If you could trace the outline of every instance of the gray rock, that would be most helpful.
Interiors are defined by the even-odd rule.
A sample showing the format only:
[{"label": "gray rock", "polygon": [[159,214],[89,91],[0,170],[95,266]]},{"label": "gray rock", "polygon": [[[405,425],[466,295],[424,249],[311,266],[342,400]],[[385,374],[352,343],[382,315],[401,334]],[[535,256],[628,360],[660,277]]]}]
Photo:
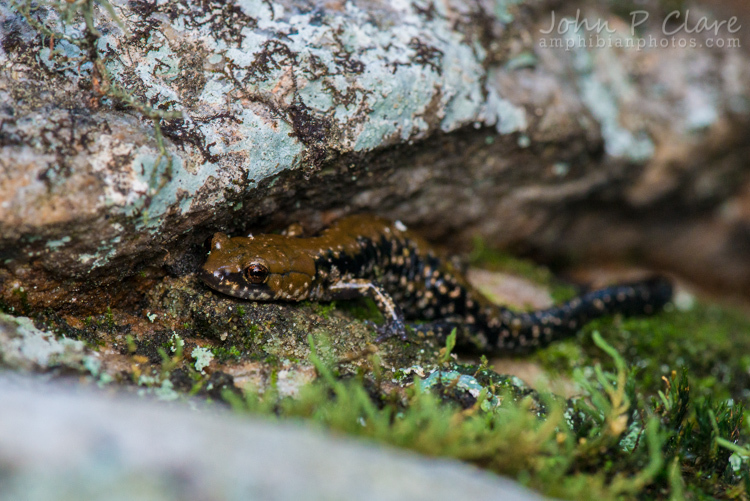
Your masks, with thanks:
[{"label": "gray rock", "polygon": [[[300,218],[314,229],[333,216],[352,211],[375,211],[422,228],[429,238],[459,246],[480,233],[493,245],[522,245],[545,254],[614,257],[636,253],[653,262],[698,275],[719,259],[728,264],[718,279],[738,287],[750,284],[750,265],[740,249],[748,239],[746,141],[750,111],[750,59],[742,46],[706,47],[707,33],[663,35],[659,8],[633,37],[626,16],[588,5],[580,15],[616,31],[604,48],[583,47],[572,32],[545,34],[553,16],[575,16],[575,2],[564,11],[545,1],[333,2],[257,1],[155,4],[123,1],[111,2],[122,25],[103,9],[95,7],[96,51],[79,42],[86,34],[82,17],[72,16],[63,35],[42,37],[20,14],[3,5],[0,12],[0,299],[13,306],[52,307],[83,303],[95,310],[128,293],[134,285],[120,280],[150,265],[167,266],[179,274],[192,270],[201,255],[200,245],[216,230],[245,231],[254,227],[275,228]],[[694,39],[697,44],[639,49],[613,46],[616,40],[650,40]],[[60,30],[60,13],[41,5],[26,13],[52,30]],[[156,141],[157,114],[182,114],[161,121],[165,149]],[[709,14],[692,8],[693,18]]]},{"label": "gray rock", "polygon": [[0,379],[0,499],[32,500],[157,500],[166,499],[195,500],[292,500],[381,499],[438,500],[473,499],[534,500],[542,498],[510,481],[455,461],[429,458],[360,441],[328,435],[300,424],[271,422],[234,416],[215,408],[172,406],[120,395],[48,384],[5,374]]},{"label": "gray rock", "polygon": [[58,338],[53,333],[37,329],[32,320],[26,317],[15,317],[0,312],[0,366],[17,370],[46,370],[53,367],[62,366],[70,369],[85,370],[88,366],[94,373],[98,369],[99,363],[97,354],[86,348],[83,342],[63,337]]}]

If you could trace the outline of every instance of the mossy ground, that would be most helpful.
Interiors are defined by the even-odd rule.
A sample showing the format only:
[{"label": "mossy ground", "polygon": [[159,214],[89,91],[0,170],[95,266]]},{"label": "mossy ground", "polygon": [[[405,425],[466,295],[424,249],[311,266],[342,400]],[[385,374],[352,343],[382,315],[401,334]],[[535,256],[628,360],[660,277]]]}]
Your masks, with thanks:
[{"label": "mossy ground", "polygon": [[[740,439],[743,414],[740,408],[725,403],[691,399],[686,371],[667,380],[663,393],[647,402],[623,359],[596,333],[594,341],[616,366],[616,373],[604,372],[598,364],[592,376],[578,375],[584,392],[580,398],[566,402],[553,396],[533,394],[524,397],[511,383],[493,384],[485,369],[476,368],[473,376],[461,375],[452,364],[429,375],[426,380],[415,379],[404,395],[386,392],[379,386],[381,374],[375,373],[374,381],[363,374],[343,381],[313,351],[310,357],[321,377],[316,383],[304,387],[296,398],[281,398],[273,391],[261,395],[250,391],[244,399],[234,394],[225,394],[236,410],[282,418],[303,418],[335,430],[419,451],[423,454],[458,458],[515,478],[547,495],[571,499],[682,498],[706,499],[715,496],[745,499],[750,482],[747,466],[739,456],[748,452],[733,444]],[[440,384],[426,385],[439,373]],[[471,398],[460,398],[461,391],[469,393]],[[472,385],[479,393],[470,394]]]},{"label": "mossy ground", "polygon": [[[91,317],[60,316],[51,311],[34,313],[38,326],[85,342],[102,360],[97,379],[168,399],[194,395],[231,403],[238,411],[266,415],[274,419],[306,419],[335,430],[412,449],[429,455],[459,458],[516,479],[548,495],[567,499],[669,499],[747,498],[750,487],[747,462],[750,428],[742,418],[748,402],[750,320],[738,312],[698,302],[685,312],[674,308],[649,318],[607,318],[591,323],[574,337],[519,359],[544,368],[549,379],[566,378],[574,383],[577,397],[567,400],[546,391],[534,391],[515,377],[497,374],[485,358],[460,365],[448,345],[412,336],[406,344],[397,338],[375,345],[375,332],[362,321],[380,318],[371,302],[279,304],[250,303],[215,294],[192,277],[165,278],[135,307],[113,308]],[[493,256],[491,260],[476,259],[477,264],[520,275],[564,297],[576,289],[557,285],[549,270],[505,256]]]},{"label": "mossy ground", "polygon": [[[412,336],[406,344],[397,338],[375,345],[375,332],[362,321],[380,319],[372,302],[304,303],[298,305],[251,303],[215,294],[190,276],[162,278],[138,304],[111,308],[92,316],[59,315],[53,311],[30,312],[38,326],[84,342],[102,360],[95,376],[100,383],[119,384],[169,400],[197,394],[216,401],[229,401],[237,409],[276,418],[304,418],[336,430],[420,451],[425,454],[458,458],[512,477],[546,494],[569,499],[602,498],[748,498],[747,445],[750,431],[742,416],[748,401],[750,320],[738,312],[698,302],[688,310],[671,309],[650,318],[609,318],[590,323],[573,338],[521,358],[544,369],[550,379],[565,378],[576,383],[577,397],[567,400],[544,391],[536,393],[515,377],[496,374],[486,359],[459,366],[448,345]],[[472,255],[473,264],[524,277],[551,290],[556,300],[569,298],[576,288],[558,284],[547,269],[481,248]]]}]

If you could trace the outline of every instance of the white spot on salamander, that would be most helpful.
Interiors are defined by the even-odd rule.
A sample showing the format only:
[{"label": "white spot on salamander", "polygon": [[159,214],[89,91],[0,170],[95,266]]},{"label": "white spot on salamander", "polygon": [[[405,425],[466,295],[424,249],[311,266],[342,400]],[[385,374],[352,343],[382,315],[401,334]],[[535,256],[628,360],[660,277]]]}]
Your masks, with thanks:
[{"label": "white spot on salamander", "polygon": [[399,220],[397,220],[396,222],[395,220],[394,226],[396,229],[403,232],[403,231],[407,231],[407,227]]}]

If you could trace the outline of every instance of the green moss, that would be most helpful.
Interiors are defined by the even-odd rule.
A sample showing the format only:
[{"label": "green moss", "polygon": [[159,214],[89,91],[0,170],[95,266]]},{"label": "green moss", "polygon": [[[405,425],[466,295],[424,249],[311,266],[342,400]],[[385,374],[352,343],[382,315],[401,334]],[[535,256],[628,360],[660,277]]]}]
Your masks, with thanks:
[{"label": "green moss", "polygon": [[482,238],[477,237],[473,241],[473,249],[468,260],[472,266],[488,269],[492,271],[499,271],[516,275],[526,278],[538,284],[548,286],[553,301],[557,303],[566,301],[576,296],[579,292],[576,288],[568,284],[564,284],[555,280],[553,275],[549,269],[530,260],[519,258],[508,253],[488,247]]},{"label": "green moss", "polygon": [[111,309],[108,305],[106,311],[105,315],[106,325],[107,329],[111,332],[114,330],[115,326],[114,317]]},{"label": "green moss", "polygon": [[375,302],[368,298],[361,298],[355,300],[337,302],[337,308],[345,312],[350,316],[358,320],[375,322],[383,319],[382,315]]},{"label": "green moss", "polygon": [[137,349],[137,346],[134,339],[132,335],[126,335],[125,339],[126,343],[127,351],[131,355],[135,353]]},{"label": "green moss", "polygon": [[330,314],[336,307],[336,301],[325,303],[311,303],[311,307],[316,314],[326,319],[330,318]]},{"label": "green moss", "polygon": [[13,289],[12,290],[12,294],[20,303],[21,307],[20,311],[17,311],[13,314],[25,314],[31,310],[28,300],[28,293],[24,287],[18,287]]},{"label": "green moss", "polygon": [[575,338],[555,344],[533,355],[548,369],[569,374],[573,367],[590,366],[598,360],[597,351],[589,340],[592,332],[599,331],[633,367],[639,368],[643,389],[653,394],[661,387],[663,377],[670,377],[671,371],[678,367],[685,366],[689,369],[694,391],[702,395],[748,402],[750,395],[750,320],[741,313],[730,309],[698,303],[689,311],[667,311],[651,317],[622,318],[618,317],[605,318],[592,322],[584,327]]},{"label": "green moss", "polygon": [[82,320],[83,328],[74,328],[57,312],[49,308],[44,310],[37,312],[31,316],[37,326],[44,330],[53,332],[58,336],[63,336],[67,338],[81,341],[91,350],[97,351],[105,345],[105,337],[99,328],[99,322],[96,322],[91,316]]},{"label": "green moss", "polygon": [[319,315],[325,319],[331,319],[331,313],[339,306],[336,301],[324,302],[307,301],[303,301],[297,304],[302,308],[309,308],[315,315]]},{"label": "green moss", "polygon": [[558,304],[569,300],[573,298],[581,292],[575,287],[567,284],[553,282],[549,284],[550,290],[550,295],[554,303]]},{"label": "green moss", "polygon": [[213,347],[211,350],[219,363],[230,361],[236,361],[241,359],[242,352],[235,346],[233,345],[227,348],[219,346],[220,347]]},{"label": "green moss", "polygon": [[15,312],[15,308],[7,303],[1,299],[0,300],[0,313],[10,314],[14,314]]},{"label": "green moss", "polygon": [[[272,390],[262,394],[249,392],[244,399],[227,392],[225,397],[237,411],[265,415],[271,418],[305,418],[332,429],[419,451],[425,455],[458,458],[515,478],[549,496],[571,499],[664,499],[690,491],[697,499],[731,493],[743,499],[748,485],[748,463],[729,460],[733,452],[745,450],[736,444],[741,438],[742,408],[728,403],[692,396],[686,370],[666,380],[658,397],[649,400],[642,396],[639,380],[624,359],[598,335],[593,336],[600,353],[616,369],[609,373],[596,364],[589,375],[580,370],[576,378],[584,393],[580,398],[564,403],[551,396],[541,396],[542,408],[528,397],[514,397],[503,388],[488,383],[488,376],[466,379],[457,371],[432,372],[428,379],[438,375],[441,382],[429,391],[417,377],[407,389],[406,396],[387,392],[365,373],[344,381],[338,378],[330,365],[323,363],[312,345],[310,358],[321,376],[316,383],[302,387],[298,399],[281,398]],[[468,402],[458,397],[462,384],[466,391],[475,390]]]},{"label": "green moss", "polygon": [[[732,497],[746,499],[748,490],[747,446],[750,426],[742,421],[750,386],[750,320],[738,312],[698,303],[689,311],[668,311],[649,318],[606,318],[590,324],[576,336],[527,357],[553,372],[559,372],[573,379],[580,389],[579,397],[569,400],[530,389],[517,378],[495,374],[486,359],[479,365],[457,365],[447,345],[441,353],[432,340],[412,337],[410,344],[392,338],[372,348],[373,333],[351,318],[374,320],[382,318],[372,301],[342,301],[334,305],[249,303],[201,292],[189,278],[167,282],[152,293],[145,311],[159,311],[158,318],[135,329],[113,323],[124,318],[117,309],[91,318],[78,335],[108,337],[111,330],[124,337],[123,356],[133,360],[131,377],[144,391],[167,399],[208,392],[215,384],[196,371],[191,359],[182,356],[198,346],[209,347],[219,363],[261,362],[271,383],[256,394],[249,391],[244,397],[226,396],[238,410],[282,418],[308,419],[338,431],[408,448],[428,455],[458,458],[511,477],[550,496],[563,498],[644,499]],[[296,370],[312,361],[320,378],[302,389],[295,400],[282,398],[274,391],[283,371]],[[507,257],[501,262],[550,283],[554,280],[547,271],[535,272]],[[183,344],[167,320],[197,330],[183,333]],[[310,332],[315,333],[315,346],[307,343]]]},{"label": "green moss", "polygon": [[[635,317],[631,318],[609,317],[589,323],[573,338],[556,343],[531,355],[548,371],[569,376],[576,367],[592,367],[599,359],[599,351],[591,341],[591,334],[597,330],[613,345],[629,364],[640,371],[642,388],[649,394],[654,394],[675,369],[682,366],[689,368],[694,391],[701,395],[724,399],[732,398],[744,402],[750,402],[750,321],[744,313],[713,305],[698,303],[688,311],[679,311],[674,308],[651,317]],[[526,261],[487,248],[481,240],[475,240],[475,249],[472,255],[472,263],[488,268],[518,274],[549,287],[555,303],[569,299],[578,292],[574,287],[556,284],[549,270]]]},{"label": "green moss", "polygon": [[537,283],[546,285],[551,283],[553,276],[549,269],[539,265],[530,260],[523,259],[513,256],[508,253],[493,249],[487,246],[483,239],[476,237],[473,241],[473,249],[469,257],[469,262],[473,266],[489,269],[495,271],[502,271],[515,274],[529,279]]}]

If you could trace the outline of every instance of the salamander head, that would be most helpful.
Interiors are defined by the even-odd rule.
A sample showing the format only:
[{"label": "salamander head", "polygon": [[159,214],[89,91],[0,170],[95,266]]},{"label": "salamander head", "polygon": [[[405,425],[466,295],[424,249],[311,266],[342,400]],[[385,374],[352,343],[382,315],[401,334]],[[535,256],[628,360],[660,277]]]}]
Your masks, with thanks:
[{"label": "salamander head", "polygon": [[313,260],[300,244],[302,240],[278,235],[261,235],[257,237],[238,237],[230,238],[223,233],[218,233],[213,236],[210,255],[201,268],[199,276],[209,287],[228,295],[258,301],[280,300],[289,301],[299,301],[307,298],[315,275],[315,265]]}]

